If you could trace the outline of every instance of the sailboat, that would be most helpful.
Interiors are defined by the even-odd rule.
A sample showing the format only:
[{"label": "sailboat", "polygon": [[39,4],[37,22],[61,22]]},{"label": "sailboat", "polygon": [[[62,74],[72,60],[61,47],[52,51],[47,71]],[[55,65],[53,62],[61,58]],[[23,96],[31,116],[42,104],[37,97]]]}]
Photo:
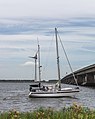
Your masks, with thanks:
[{"label": "sailboat", "polygon": [[[57,28],[55,28],[55,33],[56,43],[56,47],[57,61],[58,75],[58,82],[54,85],[56,86],[51,85],[47,85],[47,86],[41,84],[41,71],[40,67],[41,69],[40,62],[40,45],[38,45],[38,53],[39,67],[39,82],[36,82],[30,85],[30,88],[29,97],[34,98],[57,98],[68,97],[72,97],[74,96],[80,91],[78,86],[77,84],[76,88],[62,88],[61,85],[60,70],[59,60],[59,56],[58,41],[58,37],[57,32],[58,34]],[[35,57],[35,61],[37,58],[38,57]],[[35,76],[36,78],[36,75]]]}]

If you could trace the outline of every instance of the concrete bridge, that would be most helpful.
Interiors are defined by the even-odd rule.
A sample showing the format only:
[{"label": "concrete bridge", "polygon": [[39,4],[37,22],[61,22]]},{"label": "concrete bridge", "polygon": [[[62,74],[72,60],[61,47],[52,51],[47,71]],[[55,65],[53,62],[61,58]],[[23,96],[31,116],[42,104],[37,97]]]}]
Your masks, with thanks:
[{"label": "concrete bridge", "polygon": [[[91,86],[95,86],[95,64],[88,66],[74,72],[76,78],[79,85],[84,85]],[[62,79],[62,83],[73,84],[75,84],[75,81],[73,76],[72,73],[66,76]]]}]

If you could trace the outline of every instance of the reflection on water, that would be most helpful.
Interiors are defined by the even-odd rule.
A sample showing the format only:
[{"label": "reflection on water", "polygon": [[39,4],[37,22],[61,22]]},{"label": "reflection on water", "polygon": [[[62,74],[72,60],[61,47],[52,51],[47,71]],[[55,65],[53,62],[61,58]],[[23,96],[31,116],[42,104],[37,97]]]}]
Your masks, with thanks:
[{"label": "reflection on water", "polygon": [[[16,109],[20,111],[28,111],[36,109],[40,107],[51,107],[55,109],[60,109],[64,107],[64,106],[66,107],[71,105],[75,102],[76,102],[84,106],[87,106],[91,108],[95,108],[95,102],[94,104],[95,100],[95,88],[81,87],[80,88],[81,90],[75,98],[65,98],[67,97],[63,98],[30,98],[28,97],[29,91],[29,85],[31,84],[27,83],[0,83],[0,111],[6,111],[12,109]],[[67,86],[66,84],[65,87]],[[73,85],[68,85],[71,86]],[[62,85],[63,87],[63,84]]]}]

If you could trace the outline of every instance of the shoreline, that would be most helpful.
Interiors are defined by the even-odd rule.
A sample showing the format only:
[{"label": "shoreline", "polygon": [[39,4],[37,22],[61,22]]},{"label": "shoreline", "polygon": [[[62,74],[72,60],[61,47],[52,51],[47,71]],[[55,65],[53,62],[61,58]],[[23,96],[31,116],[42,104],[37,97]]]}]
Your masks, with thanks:
[{"label": "shoreline", "polygon": [[22,118],[27,119],[31,119],[29,118],[33,119],[31,118],[36,119],[95,119],[95,109],[93,110],[89,109],[91,108],[81,106],[75,103],[73,105],[67,108],[65,107],[63,107],[63,109],[57,111],[57,110],[50,108],[52,107],[46,108],[42,108],[42,107],[33,111],[25,112],[21,112],[14,109],[12,110],[8,110],[10,111],[0,113],[0,119],[2,118],[4,119],[8,118],[6,119],[24,119]]}]

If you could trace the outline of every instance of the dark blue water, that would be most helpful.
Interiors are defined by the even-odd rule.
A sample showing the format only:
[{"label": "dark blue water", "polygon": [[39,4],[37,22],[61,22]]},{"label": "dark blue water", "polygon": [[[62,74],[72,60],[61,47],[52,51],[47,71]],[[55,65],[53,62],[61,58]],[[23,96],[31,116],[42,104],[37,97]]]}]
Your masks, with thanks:
[{"label": "dark blue water", "polygon": [[[0,112],[9,110],[14,109],[21,111],[29,111],[34,110],[40,107],[51,107],[55,109],[60,109],[64,107],[65,106],[69,106],[76,102],[77,103],[81,105],[86,106],[91,108],[95,108],[95,88],[81,87],[80,88],[81,91],[76,96],[76,98],[46,98],[40,99],[42,98],[38,99],[39,98],[33,99],[34,98],[30,99],[28,96],[29,92],[29,87],[30,83],[0,83]],[[65,85],[65,87],[68,87],[68,85]],[[64,86],[62,83],[62,87]],[[70,85],[69,85],[70,87],[72,86]]]}]

